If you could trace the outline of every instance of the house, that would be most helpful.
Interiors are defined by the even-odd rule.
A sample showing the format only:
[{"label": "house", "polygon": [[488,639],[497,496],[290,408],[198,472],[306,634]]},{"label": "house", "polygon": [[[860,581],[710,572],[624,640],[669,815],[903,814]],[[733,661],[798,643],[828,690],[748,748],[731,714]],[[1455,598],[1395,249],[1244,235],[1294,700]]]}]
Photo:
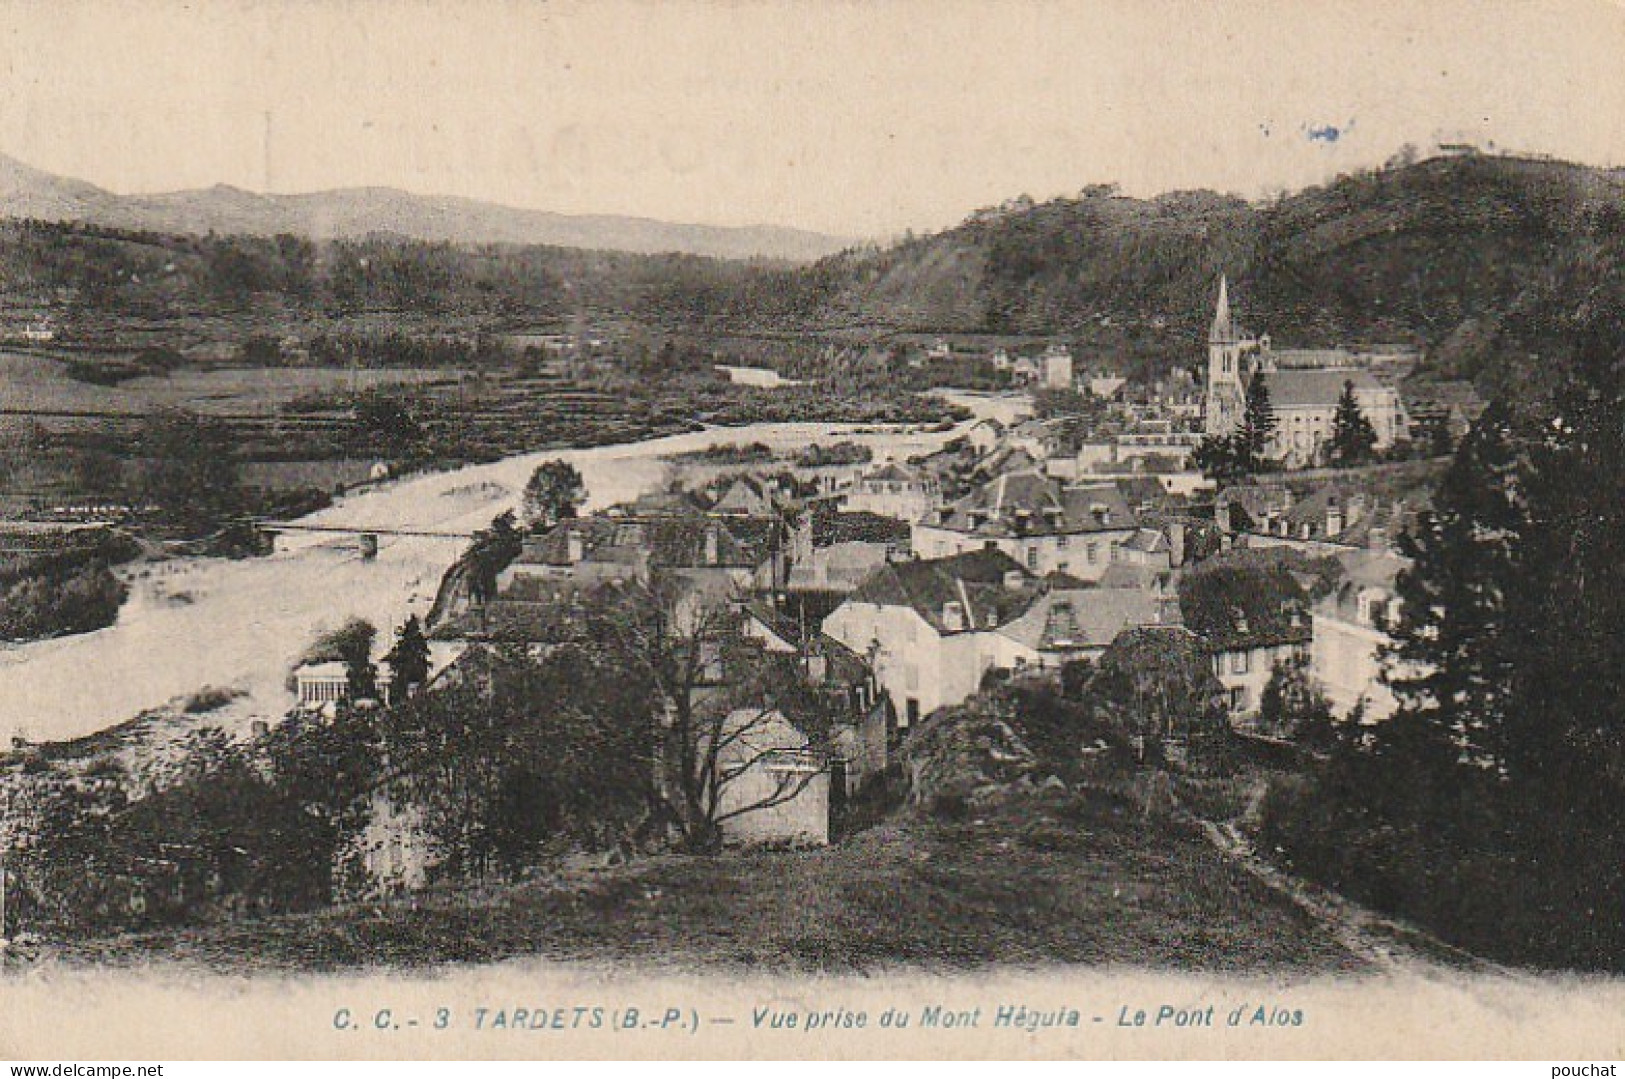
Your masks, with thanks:
[{"label": "house", "polygon": [[[1166,570],[1181,564],[1183,553],[1183,526],[1176,523],[1171,528],[1173,536],[1161,529],[1141,527],[1130,538],[1112,548],[1111,557],[1113,562]],[[1176,541],[1175,536],[1179,549],[1176,553]]]},{"label": "house", "polygon": [[1338,557],[1346,576],[1314,605],[1312,613],[1313,639],[1309,672],[1326,696],[1335,715],[1345,716],[1361,707],[1367,721],[1385,720],[1398,709],[1398,701],[1383,679],[1383,650],[1393,643],[1388,631],[1398,620],[1401,609],[1396,587],[1398,575],[1410,566],[1410,560],[1384,550],[1351,551]]},{"label": "house", "polygon": [[1231,722],[1245,728],[1256,717],[1264,690],[1278,664],[1291,660],[1308,660],[1313,632],[1307,592],[1285,563],[1271,565],[1223,563],[1217,558],[1182,576],[1179,583],[1179,601],[1184,624],[1197,635],[1212,658],[1214,672],[1225,689]]},{"label": "house", "polygon": [[1127,383],[1127,379],[1113,375],[1098,375],[1089,379],[1087,383],[1087,389],[1092,396],[1101,400],[1112,400]]},{"label": "house", "polygon": [[917,557],[940,558],[977,549],[1000,550],[1035,574],[1068,573],[1087,581],[1097,580],[1112,560],[1112,548],[1133,538],[1139,527],[1138,519],[1115,484],[1073,485],[1033,470],[1000,475],[948,507],[914,525],[912,547]]},{"label": "house", "polygon": [[349,696],[349,679],[347,666],[339,660],[303,664],[294,670],[295,691],[300,707],[315,709],[328,704],[347,700]]},{"label": "house", "polygon": [[887,698],[881,694],[873,672],[864,658],[833,638],[760,600],[745,604],[742,634],[770,653],[794,658],[802,683],[821,699],[834,722],[828,738],[832,764],[831,779],[838,795],[855,793],[868,780],[880,775],[888,763],[896,718]]},{"label": "house", "polygon": [[1025,385],[1034,383],[1039,381],[1043,374],[1044,369],[1042,364],[1036,359],[1029,356],[1020,356],[1011,363],[1010,368],[1012,383],[1018,385]]},{"label": "house", "polygon": [[776,514],[782,507],[784,501],[775,482],[747,474],[734,476],[727,480],[715,501],[710,504],[709,512],[717,515],[767,517]]},{"label": "house", "polygon": [[860,477],[844,496],[842,508],[850,512],[869,512],[909,522],[917,521],[935,510],[940,504],[941,495],[939,481],[928,472],[909,468],[894,462],[889,462]]},{"label": "house", "polygon": [[707,515],[696,511],[655,516],[598,515],[565,521],[541,536],[526,536],[521,554],[498,576],[499,592],[506,592],[520,580],[570,581],[580,587],[647,580],[653,570],[749,591],[783,586],[789,568],[789,528],[777,517]]},{"label": "house", "polygon": [[1041,359],[1043,385],[1050,389],[1070,389],[1073,385],[1073,358],[1068,348],[1063,344],[1056,343],[1047,347]]},{"label": "house", "polygon": [[1000,444],[1005,432],[1005,426],[998,421],[990,418],[981,418],[965,429],[963,436],[966,441],[979,456],[991,453]]},{"label": "house", "polygon": [[1409,526],[1426,501],[1425,492],[1381,499],[1353,484],[1324,484],[1301,496],[1283,484],[1245,484],[1224,489],[1215,500],[1215,521],[1233,545],[1253,548],[1288,547],[1308,553],[1334,556],[1346,551],[1370,548],[1385,549]]},{"label": "house", "polygon": [[1419,443],[1437,450],[1445,450],[1459,443],[1488,406],[1471,382],[1459,380],[1428,382],[1411,379],[1400,384],[1400,391],[1409,420],[1411,437]]},{"label": "house", "polygon": [[1045,590],[1041,580],[1002,551],[977,548],[954,556],[888,564],[873,574],[824,620],[823,631],[868,662],[881,692],[889,698],[903,728],[914,724],[935,709],[962,701],[978,690],[983,674],[999,661],[998,645],[989,640],[994,630],[1022,615]]},{"label": "house", "polygon": [[1180,617],[1177,603],[1155,591],[1137,588],[1053,588],[1039,597],[1025,612],[998,628],[990,639],[995,667],[1013,670],[1058,668],[1066,662],[1081,659],[1096,661],[1123,630],[1147,626],[1179,625]]},{"label": "house", "polygon": [[748,708],[733,711],[721,722],[721,747],[717,750],[718,800],[717,817],[725,845],[784,844],[802,846],[821,846],[829,843],[831,802],[829,761],[782,713]]}]

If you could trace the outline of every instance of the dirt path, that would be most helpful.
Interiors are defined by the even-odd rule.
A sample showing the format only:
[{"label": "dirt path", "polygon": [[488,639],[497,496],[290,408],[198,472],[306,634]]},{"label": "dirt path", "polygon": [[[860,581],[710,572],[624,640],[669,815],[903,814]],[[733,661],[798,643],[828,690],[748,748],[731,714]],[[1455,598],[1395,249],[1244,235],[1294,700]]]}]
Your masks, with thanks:
[{"label": "dirt path", "polygon": [[1262,779],[1252,787],[1245,810],[1235,818],[1220,822],[1194,817],[1213,846],[1250,875],[1307,913],[1344,947],[1382,972],[1422,975],[1467,971],[1511,976],[1514,972],[1441,941],[1419,928],[1383,916],[1335,892],[1281,870],[1258,854],[1246,830],[1258,826],[1266,784]]}]

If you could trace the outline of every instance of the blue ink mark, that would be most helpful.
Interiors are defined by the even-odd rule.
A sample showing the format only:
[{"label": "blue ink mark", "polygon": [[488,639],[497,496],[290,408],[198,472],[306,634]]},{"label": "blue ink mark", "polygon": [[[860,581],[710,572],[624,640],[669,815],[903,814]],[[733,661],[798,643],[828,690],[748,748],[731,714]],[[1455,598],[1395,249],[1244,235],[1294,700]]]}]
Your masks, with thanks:
[{"label": "blue ink mark", "polygon": [[1307,133],[1309,139],[1323,141],[1329,143],[1334,143],[1338,140],[1342,133],[1338,127],[1331,125],[1327,125],[1320,127],[1311,127]]}]

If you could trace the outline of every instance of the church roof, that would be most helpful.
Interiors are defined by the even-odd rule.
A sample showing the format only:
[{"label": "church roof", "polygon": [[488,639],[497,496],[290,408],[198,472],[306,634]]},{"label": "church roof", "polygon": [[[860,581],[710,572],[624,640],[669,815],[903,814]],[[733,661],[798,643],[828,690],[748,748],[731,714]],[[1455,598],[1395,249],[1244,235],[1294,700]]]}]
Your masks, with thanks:
[{"label": "church roof", "polygon": [[1361,369],[1284,369],[1268,372],[1265,377],[1272,405],[1277,408],[1335,407],[1346,382],[1353,382],[1356,392],[1375,393],[1385,389],[1368,371]]},{"label": "church roof", "polygon": [[1236,336],[1231,314],[1228,293],[1227,279],[1225,275],[1221,275],[1217,302],[1209,339],[1214,342],[1235,340]]}]

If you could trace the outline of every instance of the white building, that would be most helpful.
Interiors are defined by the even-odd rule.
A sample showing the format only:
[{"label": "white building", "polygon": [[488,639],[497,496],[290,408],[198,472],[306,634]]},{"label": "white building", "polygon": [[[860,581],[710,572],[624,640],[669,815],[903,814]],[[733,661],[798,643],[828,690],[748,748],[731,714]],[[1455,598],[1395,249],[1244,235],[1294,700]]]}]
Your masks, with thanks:
[{"label": "white building", "polygon": [[912,543],[914,553],[921,558],[940,558],[981,549],[999,550],[1039,576],[1059,571],[1086,580],[1097,580],[1112,561],[1112,547],[1133,537],[1140,523],[1115,484],[1071,484],[1033,470],[1002,474],[959,501],[914,525]]},{"label": "white building", "polygon": [[960,703],[979,690],[983,676],[991,669],[1053,669],[1074,658],[1097,658],[1122,630],[1142,625],[1177,624],[1177,610],[1155,592],[1141,589],[1057,588],[1031,574],[1000,551],[976,550],[958,556],[888,565],[874,575],[824,620],[824,632],[869,661],[881,693],[889,697],[903,728],[938,709]]},{"label": "white building", "polygon": [[829,842],[830,772],[827,758],[811,746],[810,740],[781,713],[748,708],[734,711],[722,721],[722,747],[717,751],[718,803],[717,816],[724,843],[731,845],[787,844],[798,846],[823,846]]},{"label": "white building", "polygon": [[1044,387],[1052,389],[1067,389],[1073,387],[1073,357],[1065,344],[1052,344],[1046,350],[1041,359],[1043,373],[1042,377]]},{"label": "white building", "polygon": [[912,523],[925,517],[937,509],[941,502],[940,487],[936,478],[925,471],[917,471],[895,463],[888,463],[861,476],[843,497],[843,508],[850,512],[870,512]]},{"label": "white building", "polygon": [[906,727],[940,707],[959,703],[977,691],[984,672],[995,664],[996,653],[990,633],[1025,612],[1043,591],[1037,579],[1002,552],[977,549],[955,557],[889,564],[875,573],[824,620],[824,632],[870,662],[880,691],[891,699],[900,727]]},{"label": "white building", "polygon": [[1397,699],[1383,680],[1383,650],[1393,643],[1387,629],[1397,622],[1401,608],[1395,585],[1398,575],[1411,564],[1407,559],[1386,551],[1355,551],[1339,556],[1345,572],[1344,580],[1314,606],[1310,674],[1325,693],[1335,715],[1344,717],[1363,704],[1365,720],[1385,720],[1398,709]]},{"label": "white building", "polygon": [[319,708],[325,704],[339,702],[348,698],[349,692],[348,671],[344,663],[337,661],[302,664],[294,673],[296,693],[300,707]]}]

